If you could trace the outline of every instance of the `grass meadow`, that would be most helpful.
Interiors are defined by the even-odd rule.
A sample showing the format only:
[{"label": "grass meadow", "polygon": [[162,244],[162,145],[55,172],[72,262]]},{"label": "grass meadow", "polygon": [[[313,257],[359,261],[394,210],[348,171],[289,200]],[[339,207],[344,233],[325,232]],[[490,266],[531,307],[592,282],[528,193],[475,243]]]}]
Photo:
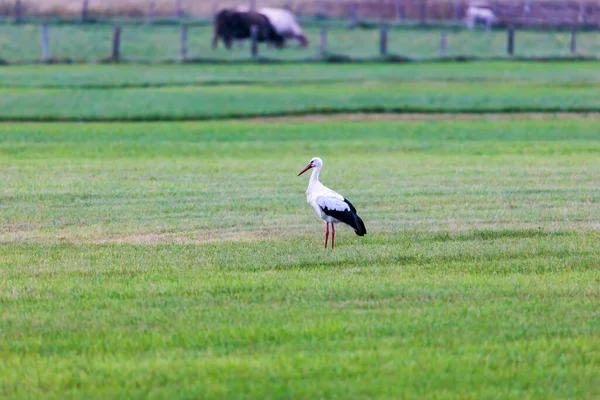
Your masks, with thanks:
[{"label": "grass meadow", "polygon": [[[50,55],[56,59],[68,59],[78,61],[97,61],[109,57],[111,53],[112,26],[108,25],[49,25]],[[126,25],[122,27],[121,54],[125,60],[151,62],[180,60],[180,30],[179,26]],[[41,25],[16,25],[2,24],[0,28],[0,60],[16,63],[34,62],[41,59]],[[448,32],[447,55],[492,58],[506,57],[507,35],[505,31],[488,32],[460,30]],[[379,29],[349,29],[333,25],[328,31],[328,54],[343,55],[358,59],[375,58],[379,56]],[[418,59],[440,58],[440,32],[435,30],[390,29],[388,53]],[[570,32],[544,32],[518,31],[515,40],[515,57],[570,57]],[[221,43],[216,51],[210,48],[214,29],[210,26],[194,26],[189,29],[188,57],[204,59],[244,60],[250,59],[250,47],[248,42],[243,47],[235,46],[232,51],[227,51]],[[260,45],[260,56],[284,60],[320,59],[320,27],[308,26],[304,30],[312,44],[307,50],[298,48],[292,43],[283,51]],[[595,57],[600,56],[600,43],[597,32],[579,32],[577,38],[577,54]]]},{"label": "grass meadow", "polygon": [[560,86],[580,86],[599,85],[600,79],[596,62],[470,62],[468,63],[368,64],[305,64],[271,65],[244,64],[234,65],[205,64],[201,65],[101,65],[91,64],[83,66],[75,65],[23,65],[3,68],[0,77],[0,88],[101,89],[135,88],[186,87],[235,84],[240,85],[265,85],[263,86],[326,83],[348,83],[363,84],[371,82],[380,83],[431,83],[440,85],[444,83],[501,83],[514,85],[527,84],[541,84]]},{"label": "grass meadow", "polygon": [[210,87],[159,88],[150,90],[144,88],[95,90],[84,89],[0,90],[3,96],[1,102],[7,105],[0,110],[0,119],[11,120],[85,120],[89,121],[211,119],[247,116],[261,116],[350,112],[460,112],[481,113],[485,112],[588,111],[600,111],[600,98],[597,86],[559,87],[551,85],[521,84],[517,92],[513,86],[500,83],[448,83],[443,85],[423,83],[381,83],[358,84],[349,83],[289,85],[277,87],[222,85]]},{"label": "grass meadow", "polygon": [[[286,66],[35,66],[2,68],[0,80],[0,202],[0,399],[55,398],[308,399],[403,398],[540,399],[600,397],[600,118],[597,113],[552,112],[534,107],[568,104],[594,108],[599,76],[593,63],[480,63],[472,64]],[[364,238],[339,225],[335,251],[323,249],[324,225],[306,202],[307,176],[295,176],[314,155],[323,158],[322,182],[350,198],[369,229]],[[426,105],[435,100],[442,114],[341,113],[349,106],[378,99],[377,92],[391,104]],[[305,106],[319,99],[341,114],[264,118],[264,110],[296,111],[293,97]],[[254,118],[181,121],[181,108],[195,117],[224,118],[215,103]],[[484,113],[482,103],[514,105],[516,113]],[[78,117],[100,115],[106,121],[81,123]],[[43,116],[64,116],[68,122],[44,122]],[[261,99],[261,109],[240,99]],[[132,114],[148,121],[127,121]]]},{"label": "grass meadow", "polygon": [[[358,398],[437,397],[508,398],[597,397],[600,362],[598,302],[600,136],[597,117],[575,118],[478,117],[397,119],[390,117],[357,119],[339,116],[334,119],[134,124],[5,124],[1,126],[2,230],[0,238],[2,329],[0,372],[2,393],[6,398],[45,397],[316,398]],[[350,229],[339,228],[336,251],[322,250],[323,227],[304,200],[307,179],[295,175],[314,154],[326,160],[322,180],[351,198],[366,222],[370,234],[360,239]]]},{"label": "grass meadow", "polygon": [[598,91],[599,74],[596,63],[522,63],[489,62],[460,64],[445,63],[394,65],[227,65],[205,66],[194,65],[136,66],[19,66],[6,67],[0,78],[0,121],[137,121],[219,119],[235,117],[361,112],[489,113],[494,112],[592,112],[600,110]]}]

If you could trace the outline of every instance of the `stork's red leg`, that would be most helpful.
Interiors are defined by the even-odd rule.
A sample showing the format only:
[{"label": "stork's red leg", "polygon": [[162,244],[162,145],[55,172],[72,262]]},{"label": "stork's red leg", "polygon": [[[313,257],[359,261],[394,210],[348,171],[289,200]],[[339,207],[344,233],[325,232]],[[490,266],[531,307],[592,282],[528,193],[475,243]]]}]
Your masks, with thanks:
[{"label": "stork's red leg", "polygon": [[334,248],[335,232],[334,223],[331,223],[332,233],[331,246],[333,250]]},{"label": "stork's red leg", "polygon": [[326,223],[325,241],[325,248],[327,248],[328,239],[329,235],[329,223]]}]

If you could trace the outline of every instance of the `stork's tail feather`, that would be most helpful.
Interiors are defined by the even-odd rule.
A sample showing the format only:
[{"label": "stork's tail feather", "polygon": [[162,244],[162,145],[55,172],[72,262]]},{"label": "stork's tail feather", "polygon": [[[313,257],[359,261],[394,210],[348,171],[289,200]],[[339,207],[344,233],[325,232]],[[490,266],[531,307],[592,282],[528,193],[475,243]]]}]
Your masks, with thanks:
[{"label": "stork's tail feather", "polygon": [[359,236],[363,236],[368,233],[367,232],[366,228],[363,221],[362,220],[357,214],[354,214],[355,218],[355,233]]}]

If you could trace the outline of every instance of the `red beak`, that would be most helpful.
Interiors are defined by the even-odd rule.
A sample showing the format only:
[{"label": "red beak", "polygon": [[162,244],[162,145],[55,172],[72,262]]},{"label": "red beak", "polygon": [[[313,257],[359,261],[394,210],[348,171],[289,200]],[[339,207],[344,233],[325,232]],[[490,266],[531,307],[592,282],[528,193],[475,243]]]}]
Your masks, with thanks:
[{"label": "red beak", "polygon": [[312,168],[312,165],[310,163],[296,176],[299,176],[303,174],[305,172],[311,168]]}]

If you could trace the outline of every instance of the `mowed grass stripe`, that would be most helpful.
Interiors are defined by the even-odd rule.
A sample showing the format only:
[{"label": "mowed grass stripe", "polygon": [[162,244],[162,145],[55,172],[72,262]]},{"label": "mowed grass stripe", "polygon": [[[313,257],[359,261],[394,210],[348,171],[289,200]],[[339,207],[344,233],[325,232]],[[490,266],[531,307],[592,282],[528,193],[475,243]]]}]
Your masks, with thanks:
[{"label": "mowed grass stripe", "polygon": [[[469,116],[454,119],[424,116],[411,120],[309,119],[170,123],[0,124],[0,242],[0,396],[11,398],[205,398],[209,399],[366,398],[596,398],[600,393],[600,324],[597,316],[599,291],[600,140],[597,116]],[[315,154],[325,159],[322,181],[352,199],[370,232],[363,238],[340,226],[334,251],[322,249],[323,227],[305,201],[306,178],[295,175]]]},{"label": "mowed grass stripe", "polygon": [[593,398],[597,392],[598,357],[597,288],[598,273],[592,260],[600,255],[590,235],[562,236],[533,234],[530,240],[521,237],[458,241],[406,236],[355,247],[342,245],[335,254],[305,250],[311,243],[294,241],[248,244],[223,243],[200,246],[1,246],[4,286],[0,292],[3,309],[3,334],[8,340],[1,342],[3,389],[8,397],[114,397],[165,396],[181,398],[286,398],[311,397],[346,398],[359,395],[374,398],[437,396],[517,397],[546,398],[556,396]]},{"label": "mowed grass stripe", "polygon": [[381,112],[466,113],[515,112],[592,112],[600,110],[600,98],[597,84],[577,85],[482,83],[453,82],[449,83],[401,83],[365,82],[361,84],[336,83],[325,85],[306,84],[284,86],[234,85],[214,87],[187,87],[95,90],[73,89],[0,89],[0,120],[65,121],[71,120],[92,121],[196,120],[258,116],[304,115],[314,113]]},{"label": "mowed grass stripe", "polygon": [[[410,231],[440,231],[459,232],[472,229],[539,229],[553,231],[588,231],[598,228],[598,185],[600,142],[597,129],[598,117],[527,119],[470,116],[468,120],[446,120],[422,116],[420,121],[389,121],[277,122],[244,121],[146,124],[5,124],[0,127],[4,225],[0,237],[3,242],[151,243],[188,242],[199,243],[216,239],[252,241],[311,236],[319,243],[322,228],[305,203],[306,180],[295,176],[305,161],[316,155],[325,159],[324,182],[346,194],[365,216],[373,236]],[[347,241],[357,242],[352,233],[341,231]]]},{"label": "mowed grass stripe", "polygon": [[118,65],[44,65],[9,67],[1,67],[0,87],[93,88],[110,88],[250,84],[283,85],[306,83],[395,81],[402,82],[499,82],[570,84],[581,84],[598,83],[600,79],[597,69],[597,63],[585,62],[526,62],[471,62],[463,63],[376,64],[262,65]]}]

